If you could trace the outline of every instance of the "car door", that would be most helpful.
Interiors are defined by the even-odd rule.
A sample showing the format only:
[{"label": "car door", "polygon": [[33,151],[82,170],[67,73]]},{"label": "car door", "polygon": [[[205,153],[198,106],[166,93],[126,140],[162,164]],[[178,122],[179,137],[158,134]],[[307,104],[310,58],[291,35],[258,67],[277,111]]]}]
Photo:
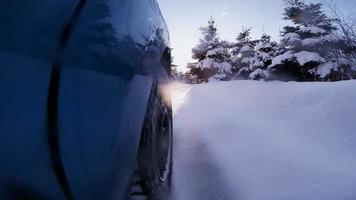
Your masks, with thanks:
[{"label": "car door", "polygon": [[0,22],[1,26],[0,37],[0,164],[0,199],[64,199],[65,197],[53,167],[53,158],[49,149],[47,125],[47,101],[51,70],[57,53],[61,34],[73,11],[76,4],[76,0],[33,0],[29,1],[15,0],[2,0],[0,4]]}]

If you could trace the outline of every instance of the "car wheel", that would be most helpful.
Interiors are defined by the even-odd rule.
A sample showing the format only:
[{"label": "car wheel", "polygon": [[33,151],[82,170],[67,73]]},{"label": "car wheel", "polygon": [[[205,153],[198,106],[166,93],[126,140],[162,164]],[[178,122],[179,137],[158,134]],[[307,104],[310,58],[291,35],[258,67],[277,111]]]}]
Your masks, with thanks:
[{"label": "car wheel", "polygon": [[162,199],[166,193],[167,195],[170,184],[172,172],[172,115],[171,106],[167,105],[157,84],[155,83],[151,92],[145,116],[138,153],[137,162],[138,165],[133,177],[131,189],[131,199],[136,199],[144,197],[147,199]]}]

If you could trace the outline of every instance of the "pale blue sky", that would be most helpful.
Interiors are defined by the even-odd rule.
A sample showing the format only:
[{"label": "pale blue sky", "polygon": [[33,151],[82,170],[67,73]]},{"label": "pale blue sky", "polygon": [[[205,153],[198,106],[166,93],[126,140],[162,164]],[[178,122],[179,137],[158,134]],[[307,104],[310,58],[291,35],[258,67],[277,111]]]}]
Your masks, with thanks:
[{"label": "pale blue sky", "polygon": [[[287,23],[282,20],[283,6],[282,0],[157,0],[160,6],[165,19],[169,28],[171,39],[171,44],[173,49],[174,63],[179,65],[183,69],[188,62],[192,62],[191,55],[191,49],[197,44],[200,37],[199,27],[207,25],[207,21],[212,15],[216,20],[220,38],[233,41],[237,34],[241,31],[242,27],[252,27],[253,37],[258,37],[264,32],[273,36],[274,40],[278,40],[279,30]],[[334,0],[341,8],[356,11],[355,0]]]}]

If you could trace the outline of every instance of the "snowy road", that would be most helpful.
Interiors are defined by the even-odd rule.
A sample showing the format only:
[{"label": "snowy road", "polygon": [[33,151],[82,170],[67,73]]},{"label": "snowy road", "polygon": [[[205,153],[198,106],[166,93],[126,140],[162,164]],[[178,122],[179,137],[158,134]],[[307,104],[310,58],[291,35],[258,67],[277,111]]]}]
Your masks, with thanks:
[{"label": "snowy road", "polygon": [[356,200],[356,81],[351,81],[336,83],[285,83],[273,82],[269,83],[245,81],[223,82],[194,86],[178,84],[174,86],[174,166],[171,200],[287,200],[333,200],[337,199],[348,200]]}]

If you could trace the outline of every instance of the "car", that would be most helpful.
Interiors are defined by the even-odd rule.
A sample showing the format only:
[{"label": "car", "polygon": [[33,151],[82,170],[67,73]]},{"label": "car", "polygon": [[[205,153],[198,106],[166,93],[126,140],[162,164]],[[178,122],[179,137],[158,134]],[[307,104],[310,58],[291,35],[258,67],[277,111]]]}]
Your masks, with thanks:
[{"label": "car", "polygon": [[136,199],[144,196],[148,199],[158,199],[168,190],[172,172],[172,117],[171,98],[169,92],[171,60],[168,30],[156,0],[33,0],[29,1],[15,0],[2,0],[0,4],[0,183],[0,199],[95,199]]}]

